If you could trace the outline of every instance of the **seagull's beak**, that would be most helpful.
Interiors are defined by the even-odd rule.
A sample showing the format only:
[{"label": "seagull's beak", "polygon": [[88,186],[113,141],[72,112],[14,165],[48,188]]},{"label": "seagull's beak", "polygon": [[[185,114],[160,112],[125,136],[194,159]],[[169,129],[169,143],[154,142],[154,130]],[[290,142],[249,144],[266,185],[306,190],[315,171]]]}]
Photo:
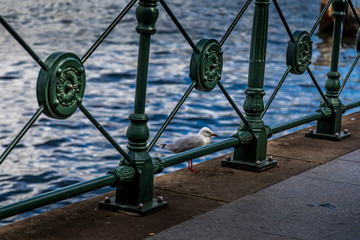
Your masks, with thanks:
[{"label": "seagull's beak", "polygon": [[211,134],[211,136],[220,137],[216,134]]}]

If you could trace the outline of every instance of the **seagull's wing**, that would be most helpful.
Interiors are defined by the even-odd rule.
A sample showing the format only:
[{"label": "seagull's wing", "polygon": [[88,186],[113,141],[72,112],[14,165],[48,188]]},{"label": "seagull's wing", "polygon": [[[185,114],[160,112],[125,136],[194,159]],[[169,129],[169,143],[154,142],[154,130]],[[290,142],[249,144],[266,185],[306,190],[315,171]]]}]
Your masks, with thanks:
[{"label": "seagull's wing", "polygon": [[198,135],[189,135],[178,139],[174,142],[166,145],[165,148],[175,153],[178,153],[190,150],[190,149],[197,148],[205,145],[202,137]]}]

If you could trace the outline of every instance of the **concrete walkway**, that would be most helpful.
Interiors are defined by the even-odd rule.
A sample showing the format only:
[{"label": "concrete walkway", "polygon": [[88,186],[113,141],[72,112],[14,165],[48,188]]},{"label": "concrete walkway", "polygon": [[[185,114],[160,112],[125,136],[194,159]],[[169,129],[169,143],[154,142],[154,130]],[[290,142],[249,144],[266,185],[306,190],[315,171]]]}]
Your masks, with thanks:
[{"label": "concrete walkway", "polygon": [[[145,217],[141,217],[98,209],[98,203],[106,197],[113,197],[116,192],[111,192],[10,224],[0,227],[0,240],[26,240],[31,239],[42,240],[87,240],[110,239],[139,240],[155,235],[149,239],[284,239],[360,239],[360,156],[360,116],[360,112],[348,115],[343,118],[342,126],[351,132],[351,137],[339,142],[328,141],[303,137],[309,129],[301,130],[268,142],[267,151],[278,163],[277,167],[258,173],[222,167],[220,161],[228,156],[222,156],[196,165],[197,173],[184,169],[157,177],[154,183],[154,197],[161,195],[169,204],[168,208]],[[229,148],[229,157],[233,156]]]},{"label": "concrete walkway", "polygon": [[351,239],[355,240],[360,239],[360,149],[340,157],[325,164],[288,179],[250,195],[246,196],[200,216],[164,231],[148,239],[164,239],[168,240],[177,239],[258,239],[274,240],[285,239],[314,239],[318,240],[341,239]]}]

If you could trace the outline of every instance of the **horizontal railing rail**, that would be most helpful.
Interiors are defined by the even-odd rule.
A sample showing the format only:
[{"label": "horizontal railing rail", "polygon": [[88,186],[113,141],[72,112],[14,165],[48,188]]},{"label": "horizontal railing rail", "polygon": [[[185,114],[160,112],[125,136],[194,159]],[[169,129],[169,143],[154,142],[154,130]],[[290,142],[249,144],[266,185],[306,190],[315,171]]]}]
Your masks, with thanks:
[{"label": "horizontal railing rail", "polygon": [[72,197],[91,191],[116,183],[116,176],[112,174],[108,174],[106,175],[89,181],[83,182],[76,184],[57,190],[42,194],[35,197],[2,207],[0,209],[0,219],[6,218],[21,213],[53,203]]},{"label": "horizontal railing rail", "polygon": [[[51,118],[64,120],[71,117],[78,108],[117,151],[121,157],[119,165],[102,177],[73,185],[12,204],[0,207],[0,219],[5,218],[90,191],[110,185],[116,188],[116,197],[100,202],[100,208],[118,211],[119,209],[133,211],[144,215],[168,206],[166,201],[153,199],[153,184],[154,174],[159,173],[165,168],[209,154],[230,148],[234,148],[233,158],[229,156],[222,161],[222,166],[260,172],[276,166],[278,161],[266,157],[267,139],[279,132],[317,120],[317,129],[308,132],[305,136],[338,141],[350,136],[350,132],[341,130],[341,119],[345,110],[360,106],[360,100],[348,103],[344,105],[339,98],[360,57],[360,36],[357,34],[357,54],[347,74],[340,86],[340,74],[338,70],[342,21],[348,5],[360,25],[355,8],[350,0],[329,0],[308,32],[304,30],[292,32],[277,0],[247,0],[219,41],[212,39],[202,39],[195,44],[165,0],[131,0],[110,25],[81,58],[72,53],[60,52],[53,53],[43,62],[36,53],[1,15],[0,22],[5,28],[40,66],[40,72],[37,81],[36,91],[39,108],[16,137],[7,147],[0,157],[0,165],[5,163],[3,162],[42,113]],[[139,34],[139,49],[134,107],[134,111],[129,117],[130,122],[126,134],[128,142],[127,150],[124,150],[87,109],[83,104],[86,80],[84,64],[137,2],[136,15],[138,23],[136,30]],[[149,117],[145,112],[151,36],[156,33],[155,24],[159,15],[158,3],[173,22],[193,51],[190,63],[190,77],[192,82],[149,144],[147,144],[150,135],[147,124]],[[218,87],[240,119],[238,128],[233,135],[221,141],[192,149],[163,158],[153,158],[149,154],[161,136],[194,89],[205,92],[209,92]],[[245,100],[242,112],[222,83],[223,59],[223,46],[243,15],[252,3],[254,3],[254,13],[250,49],[248,80]],[[285,123],[270,127],[262,120],[289,74],[302,75],[306,71],[322,100],[314,113]],[[269,6],[272,2],[289,38],[286,56],[286,69],[265,106],[263,101],[268,29]],[[310,67],[312,55],[312,38],[322,19],[332,3],[334,22],[331,61],[324,93]]]}]

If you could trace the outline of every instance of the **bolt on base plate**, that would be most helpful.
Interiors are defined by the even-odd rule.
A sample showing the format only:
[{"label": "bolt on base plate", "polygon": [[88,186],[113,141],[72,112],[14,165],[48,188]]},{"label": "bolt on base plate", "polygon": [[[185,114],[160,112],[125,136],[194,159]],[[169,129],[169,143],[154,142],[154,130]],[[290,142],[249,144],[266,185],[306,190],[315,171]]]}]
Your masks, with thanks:
[{"label": "bolt on base plate", "polygon": [[104,200],[99,203],[99,208],[116,212],[128,213],[130,215],[139,214],[140,216],[144,216],[160,210],[165,208],[168,206],[168,202],[164,201],[158,201],[158,199],[153,198],[153,201],[149,203],[136,205],[133,205],[118,203],[115,202],[115,197],[111,197],[109,202],[109,200],[108,199]]},{"label": "bolt on base plate", "polygon": [[311,130],[305,134],[305,137],[307,137],[321,139],[335,141],[340,141],[351,136],[351,133],[342,131],[339,133],[331,134],[317,133],[316,130]]},{"label": "bolt on base plate", "polygon": [[240,160],[236,160],[232,159],[229,161],[229,159],[226,159],[221,161],[221,165],[224,167],[228,167],[233,168],[244,170],[257,172],[261,172],[271,168],[276,167],[277,163],[277,161],[271,158],[271,160],[267,159],[260,161],[253,162]]}]

